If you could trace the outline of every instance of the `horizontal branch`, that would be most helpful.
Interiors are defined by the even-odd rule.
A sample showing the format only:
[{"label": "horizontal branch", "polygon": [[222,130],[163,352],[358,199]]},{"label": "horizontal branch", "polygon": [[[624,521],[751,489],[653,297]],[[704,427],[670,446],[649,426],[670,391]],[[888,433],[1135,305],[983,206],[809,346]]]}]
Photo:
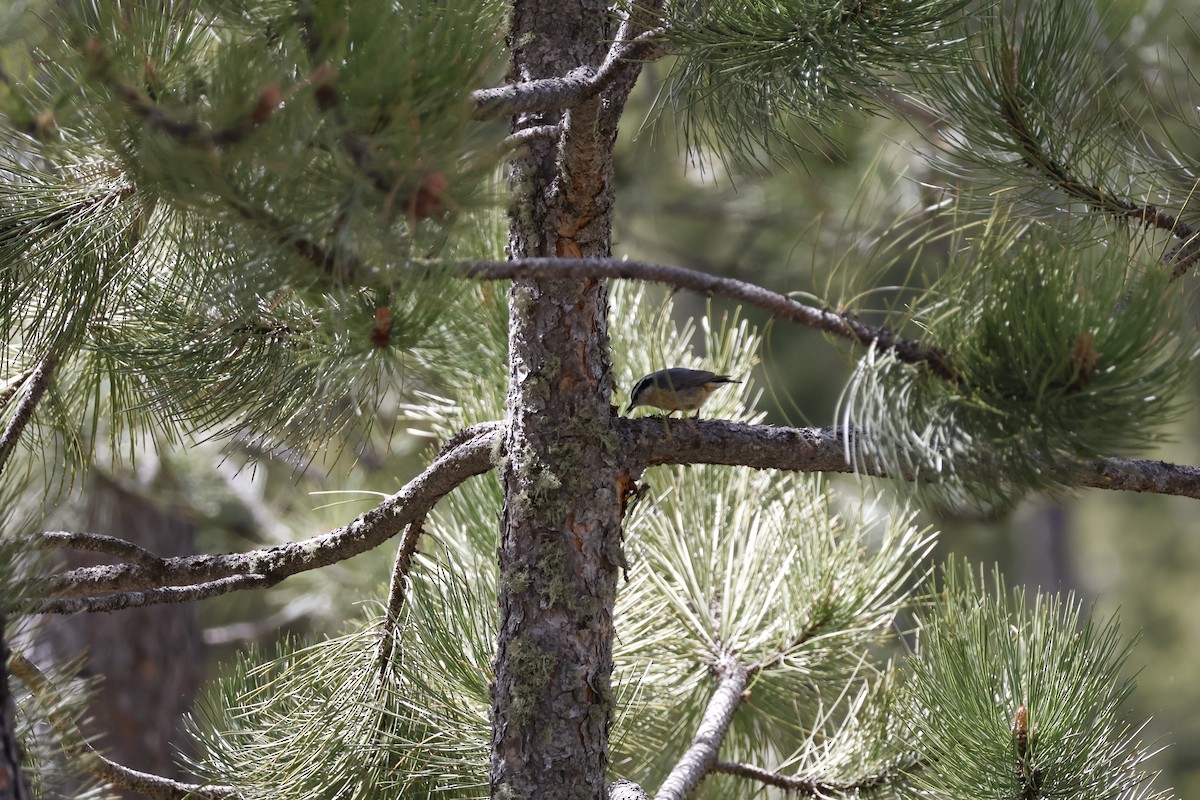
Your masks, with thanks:
[{"label": "horizontal branch", "polygon": [[[618,428],[623,436],[622,452],[626,455],[629,470],[636,478],[647,466],[669,464],[715,464],[802,472],[849,473],[855,471],[845,454],[842,430],[834,428],[794,428],[738,423],[721,420],[665,420],[659,416],[625,420]],[[866,473],[878,477],[889,477],[880,472]]]},{"label": "horizontal branch", "polygon": [[[190,602],[211,598],[235,591],[250,589],[269,588],[280,581],[283,577],[269,577],[257,574],[242,574],[184,586],[168,586],[93,596],[33,601],[26,606],[20,606],[21,610],[33,613],[73,614],[83,612],[109,612],[153,605]],[[148,580],[154,580],[155,571],[148,571]],[[169,574],[159,580],[170,581]]]},{"label": "horizontal branch", "polygon": [[[63,613],[79,611],[106,611],[136,605],[183,601],[239,589],[272,585],[291,575],[337,563],[378,546],[416,520],[423,518],[438,500],[468,478],[485,472],[492,467],[492,449],[503,428],[497,423],[486,423],[461,431],[424,472],[391,497],[341,528],[301,541],[239,553],[215,555],[195,555],[162,559],[163,567],[154,570],[137,563],[78,568],[49,578],[44,585],[51,599],[37,601],[21,609],[28,613]],[[63,602],[71,598],[82,598],[76,603]]]},{"label": "horizontal branch", "polygon": [[[797,777],[785,775],[748,764],[732,762],[718,762],[712,766],[712,772],[733,775],[803,795],[825,798],[835,795],[843,795],[856,794],[881,787],[901,776],[905,769],[892,769],[882,773],[849,782],[836,782],[823,780],[815,777]],[[906,769],[919,767],[918,762]]]},{"label": "horizontal branch", "polygon": [[488,261],[468,262],[460,265],[468,276],[490,280],[537,277],[563,277],[568,276],[638,280],[661,283],[711,296],[722,296],[760,308],[778,317],[864,345],[874,345],[879,349],[893,352],[902,362],[927,365],[938,376],[948,380],[957,380],[941,351],[897,336],[887,328],[867,325],[850,314],[815,308],[782,294],[745,281],[716,276],[697,270],[677,266],[614,258],[523,258],[504,262]]},{"label": "horizontal branch", "polygon": [[476,90],[470,95],[474,105],[474,116],[478,119],[489,119],[521,113],[560,111],[592,97],[601,90],[595,83],[596,72],[588,67],[578,67],[562,77],[526,81],[499,87]]},{"label": "horizontal branch", "polygon": [[619,40],[613,44],[603,64],[598,68],[580,66],[561,77],[525,81],[500,87],[477,90],[470,95],[474,105],[474,116],[479,120],[491,119],[523,113],[561,112],[596,96],[621,75],[623,65],[639,61],[655,60],[666,53],[658,46],[662,31],[647,31],[628,41]]},{"label": "horizontal branch", "polygon": [[535,126],[521,129],[505,138],[504,143],[507,147],[514,147],[522,146],[543,138],[550,140],[557,138],[561,133],[562,129],[559,124]]},{"label": "horizontal branch", "polygon": [[147,549],[128,541],[110,535],[86,532],[49,531],[36,534],[35,545],[41,549],[65,549],[109,555],[141,566],[151,571],[162,571],[165,567],[165,560]]},{"label": "horizontal branch", "polygon": [[[73,613],[81,611],[110,611],[129,607],[200,599],[237,590],[271,586],[291,575],[336,563],[374,548],[424,517],[438,500],[468,478],[491,469],[493,447],[504,428],[495,422],[473,426],[456,435],[427,469],[396,494],[342,528],[301,541],[242,553],[161,558],[123,540],[91,534],[49,532],[40,536],[52,546],[106,552],[135,562],[79,568],[49,578],[43,585],[50,597],[28,603],[20,609],[26,613]],[[792,428],[709,420],[665,421],[659,417],[617,420],[628,472],[636,477],[651,465],[704,463],[803,472],[842,473],[856,472],[846,457],[842,432],[835,428]],[[1075,466],[1071,486],[1152,493],[1200,499],[1200,468],[1159,461],[1109,458]],[[875,467],[859,474],[913,481],[914,476],[892,476]]]},{"label": "horizontal branch", "polygon": [[1200,500],[1200,467],[1160,461],[1118,458],[1108,458],[1081,465],[1078,470],[1074,484],[1081,487],[1182,496]]},{"label": "horizontal branch", "polygon": [[[637,477],[645,467],[658,464],[717,464],[805,472],[851,473],[856,471],[846,458],[843,431],[836,428],[794,428],[747,424],[716,420],[665,421],[659,417],[622,420],[618,427],[629,472]],[[1069,484],[1074,487],[1151,493],[1200,499],[1200,467],[1150,460],[1108,458],[1076,465]],[[912,475],[888,475],[876,466],[857,471],[867,476],[914,480]]]}]

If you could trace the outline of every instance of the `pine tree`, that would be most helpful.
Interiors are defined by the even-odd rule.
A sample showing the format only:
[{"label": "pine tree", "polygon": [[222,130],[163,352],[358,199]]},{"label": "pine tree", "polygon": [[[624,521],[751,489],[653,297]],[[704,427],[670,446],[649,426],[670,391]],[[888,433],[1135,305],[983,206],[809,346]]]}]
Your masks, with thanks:
[{"label": "pine tree", "polygon": [[[1087,621],[1077,600],[1026,595],[972,568],[928,566],[933,537],[902,508],[882,517],[835,494],[814,475],[839,472],[889,479],[924,502],[1001,513],[1031,492],[1090,486],[1200,497],[1195,467],[1129,459],[1178,414],[1192,350],[1180,332],[1182,278],[1200,255],[1185,216],[1192,186],[1185,157],[1132,126],[1140,98],[1107,59],[1091,4],[1076,0],[975,4],[964,0],[705,2],[279,0],[69,1],[4,6],[0,297],[7,424],[0,440],[5,506],[6,635],[15,617],[109,611],[262,590],[400,540],[381,608],[340,635],[242,655],[211,685],[192,718],[194,783],[137,772],[102,755],[79,730],[71,672],[48,673],[17,652],[7,664],[20,714],[11,722],[5,691],[0,797],[24,797],[16,739],[35,793],[52,797],[63,770],[83,766],[100,783],[159,797],[725,797],[761,794],[1156,798],[1118,671],[1128,654],[1112,621]],[[674,121],[689,156],[733,169],[779,170],[848,108],[924,115],[957,184],[952,199],[889,227],[874,257],[946,252],[940,278],[880,324],[863,321],[853,303],[824,305],[692,269],[612,257],[614,148],[628,98],[648,62],[671,64],[657,113]],[[134,454],[148,437],[163,451],[221,437],[268,457],[310,459],[389,445],[393,427],[422,422],[441,449],[401,490],[358,517],[317,537],[230,553],[166,557],[124,539],[75,530],[24,535],[48,498],[97,457]],[[646,282],[729,298],[857,346],[837,428],[774,428],[754,408],[759,332],[738,317],[702,316],[703,360]],[[663,366],[707,367],[741,380],[715,394],[699,419],[617,414],[618,389]],[[58,572],[30,554],[36,549],[97,551],[117,563]],[[896,642],[908,614],[917,633]]]}]

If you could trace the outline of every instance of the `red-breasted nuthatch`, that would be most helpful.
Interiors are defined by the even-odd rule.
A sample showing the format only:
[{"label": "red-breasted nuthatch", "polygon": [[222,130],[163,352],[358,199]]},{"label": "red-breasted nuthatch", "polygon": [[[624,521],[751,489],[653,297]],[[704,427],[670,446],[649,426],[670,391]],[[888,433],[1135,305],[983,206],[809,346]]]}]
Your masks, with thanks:
[{"label": "red-breasted nuthatch", "polygon": [[637,382],[630,393],[631,401],[626,413],[638,406],[651,406],[670,411],[696,411],[695,417],[699,418],[699,410],[711,393],[722,385],[741,382],[726,375],[720,375],[709,371],[684,368],[669,368],[646,375]]}]

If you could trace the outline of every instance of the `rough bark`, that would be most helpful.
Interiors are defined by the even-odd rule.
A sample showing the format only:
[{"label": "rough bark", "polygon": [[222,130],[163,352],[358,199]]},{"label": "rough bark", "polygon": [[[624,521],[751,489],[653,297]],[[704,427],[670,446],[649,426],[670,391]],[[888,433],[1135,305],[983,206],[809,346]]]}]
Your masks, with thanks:
[{"label": "rough bark", "polygon": [[684,800],[699,784],[717,762],[717,755],[727,734],[735,712],[740,705],[751,677],[751,670],[738,662],[733,655],[726,653],[713,666],[718,678],[718,684],[705,710],[691,744],[672,769],[655,796],[655,800]]},{"label": "rough bark", "polygon": [[[492,797],[500,798],[604,798],[610,718],[614,595],[620,554],[619,462],[614,435],[606,286],[595,278],[568,277],[515,279],[510,294],[510,348],[509,429],[502,472],[505,499],[501,525],[499,623],[493,695]],[[523,114],[514,119],[513,130],[559,125],[560,138],[535,137],[511,166],[510,257],[546,256],[581,257],[607,256],[610,252],[612,139],[600,131],[598,118],[609,99],[600,94],[561,114]],[[592,0],[517,0],[511,25],[511,78],[526,81],[561,76],[580,66],[600,66],[612,35],[606,4]]]}]

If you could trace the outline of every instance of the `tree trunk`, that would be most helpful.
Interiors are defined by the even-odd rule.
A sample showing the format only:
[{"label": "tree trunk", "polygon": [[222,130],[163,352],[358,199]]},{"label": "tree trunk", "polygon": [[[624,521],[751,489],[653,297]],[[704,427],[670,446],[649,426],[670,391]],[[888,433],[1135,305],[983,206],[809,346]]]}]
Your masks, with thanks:
[{"label": "tree trunk", "polygon": [[[510,381],[508,411],[510,425],[502,474],[505,496],[500,547],[499,628],[493,696],[492,796],[498,798],[604,798],[610,718],[614,595],[620,554],[620,515],[617,494],[618,457],[610,431],[612,382],[607,330],[607,293],[603,281],[584,279],[515,280],[510,293]],[[606,101],[600,96],[562,115],[524,115],[514,121],[514,130],[559,124],[559,135],[535,139],[511,167],[510,256],[605,256],[610,253],[612,133],[600,119]],[[592,1],[518,0],[513,7],[511,76],[519,80],[559,77],[580,64],[600,65],[612,35],[605,3]]]}]

